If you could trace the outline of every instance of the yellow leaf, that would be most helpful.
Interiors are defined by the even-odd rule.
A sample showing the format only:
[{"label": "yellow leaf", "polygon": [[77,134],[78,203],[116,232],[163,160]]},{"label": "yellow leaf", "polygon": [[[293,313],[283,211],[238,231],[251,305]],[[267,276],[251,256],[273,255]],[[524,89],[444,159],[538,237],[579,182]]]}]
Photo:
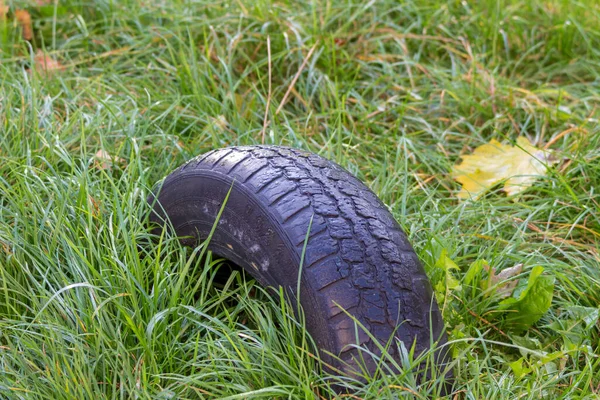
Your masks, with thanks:
[{"label": "yellow leaf", "polygon": [[516,146],[506,145],[494,140],[475,149],[473,154],[462,156],[462,163],[454,165],[451,176],[463,186],[457,196],[462,199],[472,198],[477,200],[488,189],[505,180],[503,189],[509,195],[515,195],[530,187],[539,176],[544,176],[547,170],[546,165],[556,161],[551,160],[549,151],[536,148],[525,137],[518,137]]}]

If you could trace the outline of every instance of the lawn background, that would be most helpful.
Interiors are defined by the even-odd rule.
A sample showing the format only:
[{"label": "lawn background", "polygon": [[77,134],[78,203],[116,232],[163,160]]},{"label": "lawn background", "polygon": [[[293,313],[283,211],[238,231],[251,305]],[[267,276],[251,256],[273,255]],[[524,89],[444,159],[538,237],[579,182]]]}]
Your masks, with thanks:
[{"label": "lawn background", "polygon": [[[248,278],[235,273],[225,285],[211,285],[219,260],[205,259],[169,238],[151,247],[144,223],[147,193],[158,180],[181,163],[209,149],[237,144],[283,144],[314,151],[341,164],[362,179],[389,207],[408,234],[437,291],[454,350],[457,398],[599,398],[600,377],[598,310],[600,302],[600,126],[600,4],[596,1],[272,1],[59,1],[54,3],[13,2],[0,30],[0,397],[13,399],[186,398],[315,398],[332,396],[331,382],[346,386],[359,398],[426,398],[439,392],[439,382],[417,383],[413,373],[377,377],[364,384],[320,373],[309,339],[284,303],[273,302]],[[459,187],[448,174],[461,155],[492,139],[511,144],[521,135],[540,147],[548,145],[560,161],[536,185],[517,198],[507,198],[499,187],[478,201],[458,202],[456,196]],[[468,266],[479,259],[500,270],[524,263],[523,280],[538,265],[556,279],[551,309],[527,332],[516,332],[498,316],[498,297],[463,282]],[[34,36],[26,42],[13,12],[20,7],[31,14]],[[462,285],[449,288],[447,274],[435,265],[443,251],[460,267],[450,273]],[[35,67],[34,56],[39,49],[58,61],[63,68],[47,72]]]}]

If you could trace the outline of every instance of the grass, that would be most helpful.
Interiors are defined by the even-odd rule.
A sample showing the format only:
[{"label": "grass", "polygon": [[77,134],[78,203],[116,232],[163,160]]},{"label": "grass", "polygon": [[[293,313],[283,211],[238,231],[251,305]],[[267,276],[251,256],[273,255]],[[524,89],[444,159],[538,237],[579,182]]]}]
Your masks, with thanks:
[{"label": "grass", "polygon": [[[598,308],[600,304],[600,7],[595,0],[500,1],[276,1],[60,1],[46,5],[16,1],[0,30],[0,397],[9,399],[190,398],[330,398],[333,384],[346,386],[359,398],[428,398],[436,393],[430,382],[418,383],[413,374],[377,377],[363,384],[324,373],[307,336],[285,302],[272,301],[250,278],[234,272],[226,281],[214,282],[222,261],[204,257],[168,238],[148,247],[145,198],[154,183],[185,160],[213,148],[236,144],[271,143],[305,148],[335,160],[362,179],[386,202],[409,235],[437,291],[454,352],[457,398],[590,399],[600,396],[600,373]],[[548,144],[561,161],[516,201],[496,189],[479,201],[459,202],[449,171],[462,155],[493,138],[510,143],[523,135],[540,147]],[[523,280],[536,265],[556,278],[551,307],[538,323],[520,333],[498,318],[498,299],[464,283],[468,266],[479,259],[500,270],[523,262]],[[43,49],[65,67],[53,74],[30,73],[36,50]],[[27,43],[12,16],[15,8],[30,10],[35,36]],[[451,273],[461,286],[450,288],[435,262],[443,251],[460,267]],[[100,149],[120,159],[111,163],[94,157]]]}]

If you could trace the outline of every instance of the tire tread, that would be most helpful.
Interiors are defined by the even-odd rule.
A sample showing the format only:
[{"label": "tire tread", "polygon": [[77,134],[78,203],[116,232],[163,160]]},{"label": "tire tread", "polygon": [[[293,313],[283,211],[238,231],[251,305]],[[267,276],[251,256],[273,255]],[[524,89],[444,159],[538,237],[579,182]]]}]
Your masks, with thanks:
[{"label": "tire tread", "polygon": [[[318,220],[317,230],[310,233],[303,273],[317,290],[313,290],[324,304],[334,301],[351,305],[348,310],[371,332],[377,332],[379,344],[385,344],[392,333],[410,347],[415,337],[418,352],[427,349],[430,343],[430,328],[427,322],[429,318],[436,319],[432,324],[433,335],[443,336],[444,325],[427,277],[404,233],[387,208],[363,183],[339,166],[318,156],[299,150],[273,146],[241,146],[217,150],[199,158],[193,167],[187,165],[186,169],[208,169],[231,175],[254,194],[275,216],[297,251],[302,252],[305,232],[298,232],[297,218]],[[348,324],[339,315],[342,311],[326,310],[330,323],[329,329]],[[338,267],[339,279],[331,275],[332,264],[327,264],[329,271],[321,273],[319,267],[332,262]],[[378,347],[370,338],[361,336],[361,343],[374,352]],[[256,168],[242,176],[244,162]],[[338,353],[346,352],[346,344],[340,339]],[[267,191],[267,186],[278,184],[277,190]],[[320,286],[319,279],[335,279]],[[269,192],[278,194],[269,199]],[[349,290],[339,290],[343,286]]]}]

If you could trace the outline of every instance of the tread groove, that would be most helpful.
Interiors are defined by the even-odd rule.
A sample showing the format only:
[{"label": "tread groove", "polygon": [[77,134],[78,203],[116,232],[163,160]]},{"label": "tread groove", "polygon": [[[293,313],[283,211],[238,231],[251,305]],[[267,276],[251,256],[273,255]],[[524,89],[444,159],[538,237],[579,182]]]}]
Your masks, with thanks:
[{"label": "tread groove", "polygon": [[236,169],[247,160],[251,158],[251,156],[250,155],[246,155],[246,156],[235,163],[227,172],[227,174],[232,174],[235,169]]},{"label": "tread groove", "polygon": [[[282,177],[281,175],[276,175],[278,176],[275,176],[269,181],[265,183],[259,188],[255,191],[255,194],[259,194],[268,186],[278,179]],[[265,165],[265,167],[268,167],[268,165]]]},{"label": "tread groove", "polygon": [[224,154],[215,161],[210,165],[211,169],[214,169],[216,165],[224,159],[234,151],[230,149],[229,151],[224,151]]},{"label": "tread groove", "polygon": [[270,203],[269,202],[269,207],[275,206],[276,204],[282,200],[287,196],[290,194],[295,193],[295,188],[291,188],[288,191],[278,195],[276,198],[272,199]]},{"label": "tread groove", "polygon": [[[327,232],[327,228],[325,227],[324,226],[322,230],[316,231],[311,232],[308,239],[308,243],[311,243],[311,240],[315,239],[316,237],[321,235]],[[296,247],[298,247],[302,248],[306,239],[305,235],[301,241],[296,243]]]},{"label": "tread groove", "polygon": [[314,267],[316,265],[323,262],[328,260],[328,259],[337,257],[337,251],[336,253],[332,253],[324,255],[318,259],[304,266],[305,268],[310,269]]},{"label": "tread groove", "polygon": [[[257,174],[265,168],[266,168],[269,166],[266,164],[261,166],[260,167],[251,173],[244,179],[242,183],[245,183],[251,179]],[[258,193],[257,191],[256,193]]]},{"label": "tread groove", "polygon": [[195,161],[197,166],[201,163],[207,158],[218,151],[219,150],[212,150],[199,157],[198,156],[195,160],[193,159],[190,161]]},{"label": "tread groove", "polygon": [[285,224],[291,219],[299,214],[306,209],[311,207],[311,204],[308,204],[304,206],[295,211],[291,214],[286,217],[282,220],[282,223]]}]

